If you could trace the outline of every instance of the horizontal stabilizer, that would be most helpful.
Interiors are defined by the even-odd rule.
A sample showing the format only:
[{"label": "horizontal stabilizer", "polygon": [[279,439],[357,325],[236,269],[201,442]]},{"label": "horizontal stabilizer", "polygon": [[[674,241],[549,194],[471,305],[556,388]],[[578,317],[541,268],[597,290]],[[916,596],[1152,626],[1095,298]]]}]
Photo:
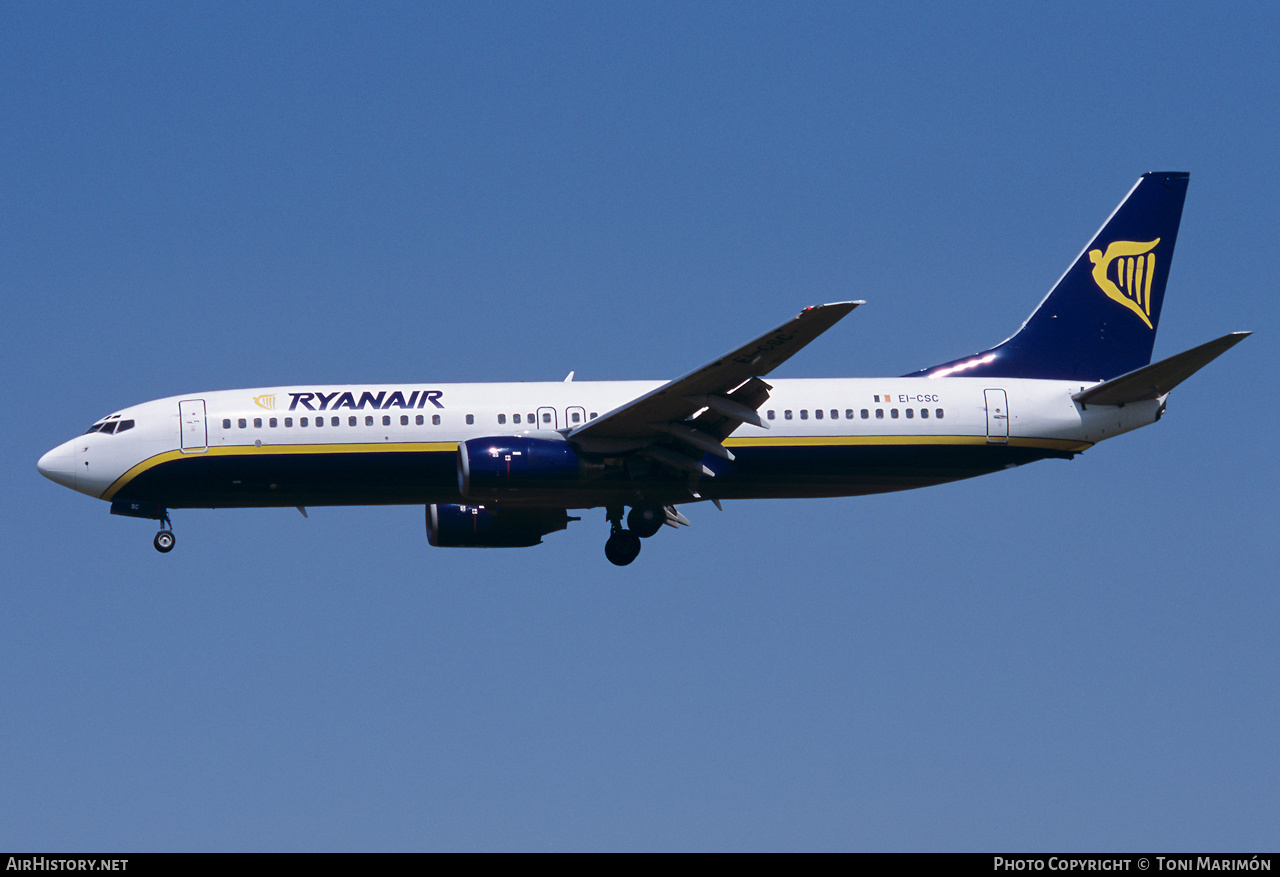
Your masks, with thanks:
[{"label": "horizontal stabilizer", "polygon": [[1071,398],[1082,404],[1121,405],[1126,403],[1152,400],[1164,395],[1220,355],[1248,336],[1251,332],[1235,332],[1163,360],[1138,369],[1075,394]]}]

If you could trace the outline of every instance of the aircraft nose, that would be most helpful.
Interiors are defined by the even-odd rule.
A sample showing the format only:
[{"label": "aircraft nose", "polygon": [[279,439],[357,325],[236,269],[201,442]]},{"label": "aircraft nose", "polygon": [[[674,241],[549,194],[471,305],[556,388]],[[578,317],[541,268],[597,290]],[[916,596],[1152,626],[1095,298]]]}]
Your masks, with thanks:
[{"label": "aircraft nose", "polygon": [[39,459],[37,466],[39,473],[54,482],[72,489],[76,489],[76,479],[74,441],[68,441],[48,452]]}]

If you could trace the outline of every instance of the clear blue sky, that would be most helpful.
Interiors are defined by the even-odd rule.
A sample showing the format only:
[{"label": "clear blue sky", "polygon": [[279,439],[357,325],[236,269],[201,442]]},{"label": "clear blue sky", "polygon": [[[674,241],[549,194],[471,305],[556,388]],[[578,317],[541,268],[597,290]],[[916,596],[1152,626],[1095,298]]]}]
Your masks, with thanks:
[{"label": "clear blue sky", "polygon": [[[1280,14],[1269,4],[39,4],[0,6],[0,194],[5,527],[0,532],[0,849],[53,850],[692,849],[1275,850],[1280,840],[1280,662],[1275,374]],[[862,297],[870,302],[780,370],[779,376],[895,375],[984,348],[1013,332],[1137,177],[1149,169],[1193,174],[1155,355],[1164,357],[1237,328],[1258,333],[1175,392],[1162,422],[1081,455],[949,486],[879,497],[689,507],[692,529],[660,533],[625,570],[606,563],[602,512],[526,551],[439,550],[428,547],[420,508],[179,511],[172,555],[151,549],[153,527],[38,477],[36,458],[117,407],[182,392],[285,383],[672,378],[816,303]]]}]

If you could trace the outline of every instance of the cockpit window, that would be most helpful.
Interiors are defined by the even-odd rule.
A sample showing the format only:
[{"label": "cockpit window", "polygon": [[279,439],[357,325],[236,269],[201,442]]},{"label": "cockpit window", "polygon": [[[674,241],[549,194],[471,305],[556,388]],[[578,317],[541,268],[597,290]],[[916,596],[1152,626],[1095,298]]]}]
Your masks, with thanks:
[{"label": "cockpit window", "polygon": [[101,421],[94,423],[84,434],[88,434],[96,432],[111,434],[125,431],[134,427],[135,423],[133,419],[127,420],[121,420],[119,414],[106,417]]}]

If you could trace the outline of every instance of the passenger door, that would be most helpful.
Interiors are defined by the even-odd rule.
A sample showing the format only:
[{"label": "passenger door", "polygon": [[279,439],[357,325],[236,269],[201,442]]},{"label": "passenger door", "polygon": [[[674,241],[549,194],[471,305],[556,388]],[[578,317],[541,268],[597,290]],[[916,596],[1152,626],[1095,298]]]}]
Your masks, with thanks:
[{"label": "passenger door", "polygon": [[181,428],[181,449],[183,453],[195,453],[204,452],[208,448],[205,404],[204,400],[182,400],[179,404],[179,409]]},{"label": "passenger door", "polygon": [[1006,393],[1003,389],[987,389],[984,391],[986,406],[987,438],[988,443],[1007,443],[1009,435],[1009,418]]}]

